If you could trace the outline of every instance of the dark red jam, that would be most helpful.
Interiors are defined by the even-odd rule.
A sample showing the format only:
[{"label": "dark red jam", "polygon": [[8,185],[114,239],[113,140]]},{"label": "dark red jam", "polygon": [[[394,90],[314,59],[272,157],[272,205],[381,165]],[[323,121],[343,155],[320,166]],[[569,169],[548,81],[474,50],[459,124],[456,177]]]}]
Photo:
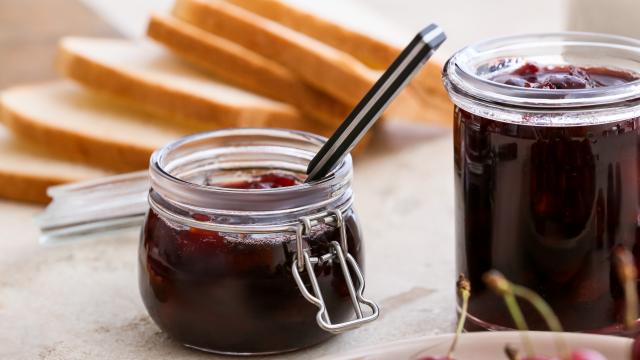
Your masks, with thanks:
[{"label": "dark red jam", "polygon": [[612,69],[600,67],[581,67],[569,65],[539,65],[535,63],[526,63],[513,71],[496,75],[490,78],[492,81],[518,87],[528,88],[549,89],[583,89],[605,87],[618,85],[639,79],[638,74],[622,70]]},{"label": "dark red jam", "polygon": [[[541,295],[553,308],[567,331],[621,332],[612,325],[622,322],[624,297],[611,260],[612,250],[619,245],[631,249],[640,260],[640,234],[638,227],[640,156],[640,117],[612,123],[578,126],[538,126],[503,122],[477,116],[456,106],[454,117],[454,155],[457,222],[457,268],[471,279],[473,291],[468,309],[472,320],[466,323],[469,330],[506,327],[515,328],[503,301],[486,287],[481,279],[482,275],[491,269],[498,269],[514,282],[529,287]],[[584,68],[568,66],[543,67],[533,64],[527,64],[509,74],[496,76],[494,80],[510,85],[548,89],[569,89],[608,86],[635,80],[637,76],[621,71],[603,68]],[[543,321],[532,308],[522,303],[531,329],[546,329]]]},{"label": "dark red jam", "polygon": [[245,189],[270,189],[294,186],[300,184],[301,182],[298,178],[292,175],[280,173],[269,173],[267,174],[259,175],[247,179],[219,184],[210,184],[212,185],[226,188]]},{"label": "dark red jam", "polygon": [[[293,278],[291,267],[295,252],[295,236],[291,233],[249,234],[225,233],[190,227],[163,218],[151,209],[143,228],[139,262],[139,279],[142,298],[150,315],[160,328],[179,342],[192,347],[223,353],[265,353],[286,351],[312,345],[329,338],[331,334],[320,329],[316,322],[317,308],[303,297]],[[328,262],[314,267],[332,322],[350,319],[353,309],[339,264]],[[241,180],[211,184],[218,186],[243,189],[267,189],[291,186],[301,183],[298,178],[286,174],[270,173]],[[312,257],[328,253],[332,241],[340,241],[339,231],[328,224],[314,227],[308,241]],[[360,265],[362,248],[358,224],[353,212],[349,211],[345,215],[349,251]],[[195,220],[225,223],[233,220],[198,214],[190,214]],[[302,277],[310,288],[307,274],[302,272]]]}]

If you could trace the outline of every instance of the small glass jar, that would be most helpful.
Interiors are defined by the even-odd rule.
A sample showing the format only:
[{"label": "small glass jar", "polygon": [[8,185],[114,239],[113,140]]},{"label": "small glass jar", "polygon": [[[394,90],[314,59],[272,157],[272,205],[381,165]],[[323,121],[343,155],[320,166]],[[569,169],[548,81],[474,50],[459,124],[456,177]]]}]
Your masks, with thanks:
[{"label": "small glass jar", "polygon": [[[618,334],[623,333],[624,297],[611,255],[617,247],[625,247],[640,260],[640,233],[638,229],[638,210],[640,206],[640,80],[640,42],[629,38],[585,33],[563,33],[517,36],[490,40],[467,47],[453,55],[444,68],[444,81],[454,105],[454,170],[457,252],[457,270],[470,278],[473,290],[469,307],[468,329],[506,329],[515,327],[501,299],[486,287],[482,280],[483,274],[493,268],[503,272],[508,279],[533,289],[546,299],[558,315],[566,330]],[[580,89],[557,88],[547,89],[513,86],[491,80],[497,76],[508,75],[528,64],[549,68],[588,69],[591,75],[614,77],[611,86]],[[532,308],[522,304],[531,329],[546,329],[544,322]]]},{"label": "small glass jar", "polygon": [[186,346],[212,352],[232,354],[264,354],[291,351],[321,342],[341,331],[350,329],[377,318],[378,306],[362,297],[364,282],[360,269],[363,259],[363,245],[360,227],[352,205],[352,164],[349,156],[328,176],[319,181],[272,189],[242,189],[225,187],[224,184],[246,181],[277,172],[303,180],[306,165],[323,143],[323,139],[307,133],[272,129],[233,129],[193,135],[169,145],[155,152],[151,160],[150,173],[149,211],[143,226],[139,251],[139,284],[144,303],[150,315],[161,329]]}]

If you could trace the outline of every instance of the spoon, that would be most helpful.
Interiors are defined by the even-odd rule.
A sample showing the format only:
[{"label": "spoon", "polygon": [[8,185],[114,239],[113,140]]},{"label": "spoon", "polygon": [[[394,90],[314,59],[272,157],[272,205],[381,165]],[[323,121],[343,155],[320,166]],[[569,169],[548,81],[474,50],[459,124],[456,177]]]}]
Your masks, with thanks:
[{"label": "spoon", "polygon": [[354,108],[339,127],[318,152],[310,162],[307,169],[307,183],[323,178],[348,154],[375,122],[396,96],[402,90],[442,43],[446,40],[446,36],[440,27],[435,24],[431,24],[418,33],[367,93]]}]

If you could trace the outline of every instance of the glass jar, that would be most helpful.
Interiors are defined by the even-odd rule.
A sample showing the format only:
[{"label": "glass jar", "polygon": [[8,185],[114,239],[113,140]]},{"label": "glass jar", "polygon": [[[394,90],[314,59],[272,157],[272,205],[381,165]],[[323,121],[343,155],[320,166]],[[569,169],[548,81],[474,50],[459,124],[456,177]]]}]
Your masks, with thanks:
[{"label": "glass jar", "polygon": [[149,200],[150,208],[143,226],[139,251],[139,284],[143,300],[149,314],[161,329],[184,345],[207,351],[232,354],[266,354],[294,350],[318,343],[341,331],[351,329],[376,318],[378,314],[377,306],[362,296],[364,281],[362,277],[363,245],[360,227],[352,205],[352,160],[348,156],[330,175],[317,182],[270,189],[229,188],[225,184],[247,181],[276,172],[303,180],[307,164],[323,143],[324,139],[307,133],[272,129],[233,129],[193,135],[169,145],[155,152],[151,159]]},{"label": "glass jar", "polygon": [[[467,47],[453,55],[446,64],[443,78],[454,105],[454,172],[456,227],[457,270],[470,278],[473,290],[469,307],[468,329],[506,329],[514,326],[501,299],[488,290],[481,279],[483,274],[491,269],[498,269],[510,280],[533,289],[546,299],[559,316],[565,330],[620,334],[622,330],[624,295],[612,261],[612,252],[617,246],[629,249],[640,259],[638,208],[640,204],[640,83],[636,76],[640,69],[640,42],[629,38],[585,33],[564,33],[517,36],[490,40]],[[627,74],[637,80],[623,81],[610,86],[582,89],[546,89],[519,87],[491,81],[501,74],[509,74],[523,65],[532,63],[540,67],[567,66],[581,67],[595,74]],[[522,304],[531,329],[546,329],[543,321],[529,306]]]}]

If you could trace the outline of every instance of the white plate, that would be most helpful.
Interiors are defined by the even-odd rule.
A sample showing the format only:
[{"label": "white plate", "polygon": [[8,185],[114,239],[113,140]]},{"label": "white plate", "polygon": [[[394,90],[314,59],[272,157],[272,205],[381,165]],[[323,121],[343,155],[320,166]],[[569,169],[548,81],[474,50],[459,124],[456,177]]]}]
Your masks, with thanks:
[{"label": "white plate", "polygon": [[[324,358],[335,360],[374,360],[391,359],[395,360],[408,359],[415,359],[421,356],[432,355],[442,356],[446,354],[451,342],[453,334],[423,337],[360,349],[347,353]],[[513,331],[514,332],[486,332],[466,333],[461,335],[455,353],[455,360],[496,360],[507,359],[504,353],[505,344],[511,344],[522,350],[521,333]],[[572,333],[561,334],[572,349],[586,348],[598,351],[611,360],[624,360],[631,359],[632,340],[627,338],[599,335]],[[537,355],[556,355],[555,346],[556,334],[548,332],[537,332],[531,331],[527,333],[535,349]]]}]

